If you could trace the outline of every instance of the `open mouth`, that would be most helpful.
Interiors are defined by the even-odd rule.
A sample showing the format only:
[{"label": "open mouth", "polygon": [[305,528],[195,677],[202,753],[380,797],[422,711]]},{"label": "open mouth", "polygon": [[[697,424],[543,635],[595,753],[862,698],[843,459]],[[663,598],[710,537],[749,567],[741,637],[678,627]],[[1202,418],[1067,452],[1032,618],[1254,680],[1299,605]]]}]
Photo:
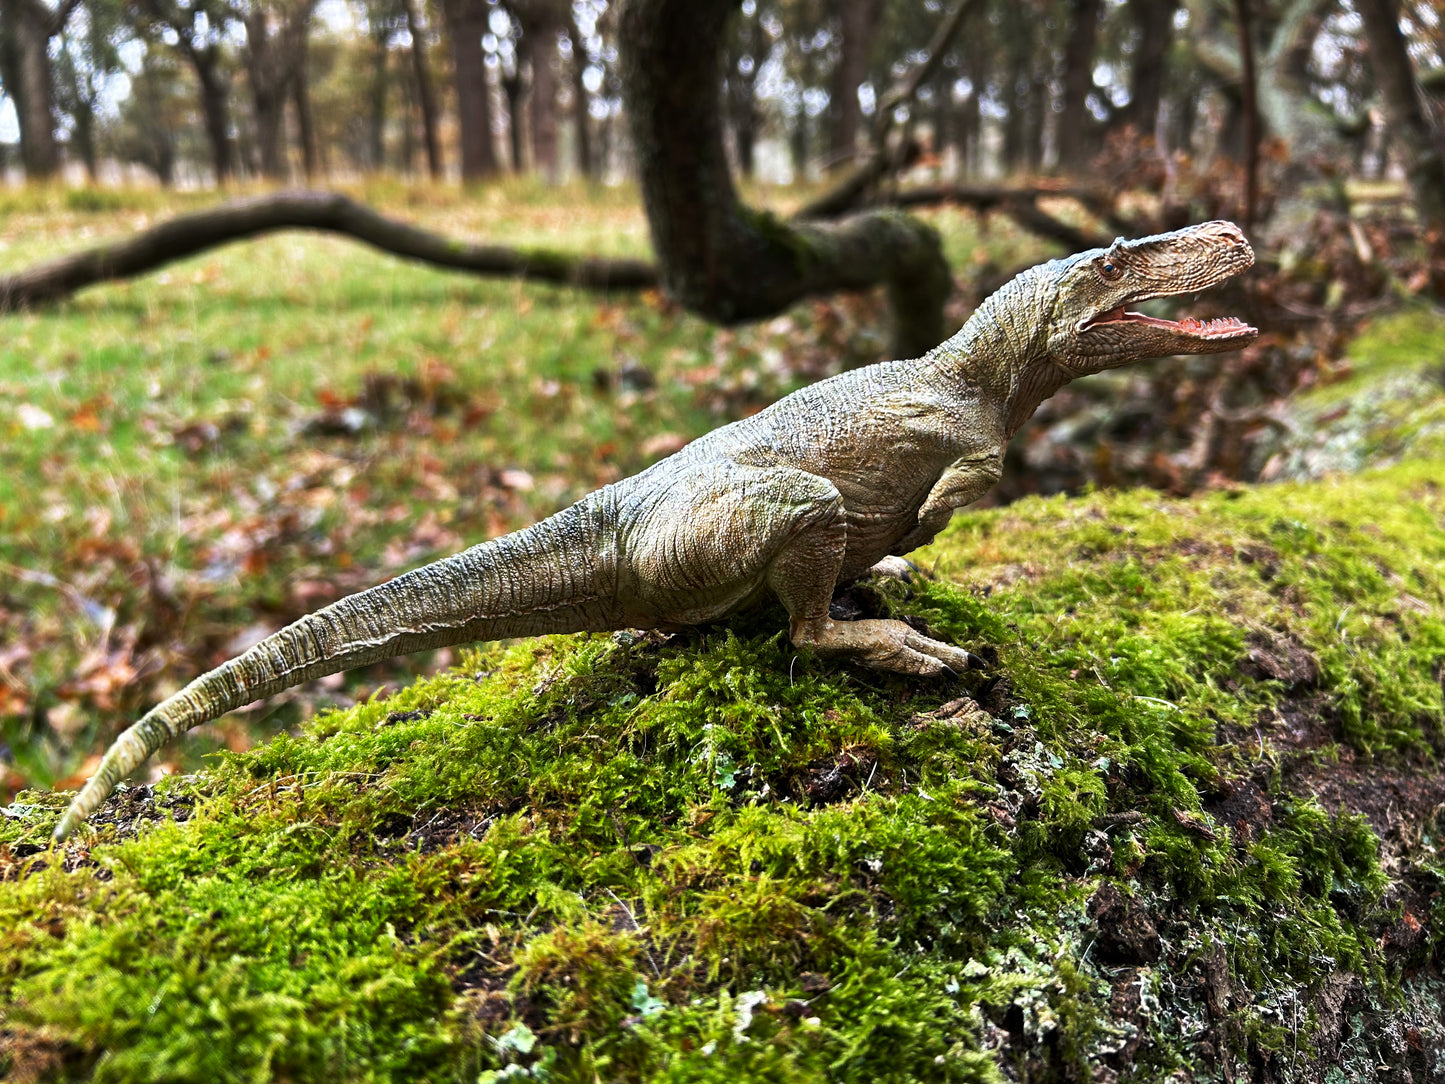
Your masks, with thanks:
[{"label": "open mouth", "polygon": [[1128,323],[1141,324],[1196,338],[1210,340],[1227,340],[1256,335],[1258,330],[1235,317],[1223,317],[1205,321],[1190,317],[1175,321],[1151,317],[1141,313],[1128,311],[1121,305],[1089,320],[1084,326],[1085,330],[1099,325]]}]

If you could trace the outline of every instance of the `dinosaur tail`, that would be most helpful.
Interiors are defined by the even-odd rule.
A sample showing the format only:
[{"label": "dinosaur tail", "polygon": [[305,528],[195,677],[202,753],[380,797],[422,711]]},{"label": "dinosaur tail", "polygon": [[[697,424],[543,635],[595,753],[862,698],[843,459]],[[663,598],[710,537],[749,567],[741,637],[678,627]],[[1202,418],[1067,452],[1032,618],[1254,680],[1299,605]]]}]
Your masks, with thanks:
[{"label": "dinosaur tail", "polygon": [[116,739],[96,771],[70,805],[53,833],[56,840],[63,840],[100,806],[116,785],[168,741],[231,710],[323,676],[416,651],[465,643],[557,632],[594,631],[617,627],[615,550],[600,502],[595,495],[536,525],[415,570],[302,617],[164,700]]}]

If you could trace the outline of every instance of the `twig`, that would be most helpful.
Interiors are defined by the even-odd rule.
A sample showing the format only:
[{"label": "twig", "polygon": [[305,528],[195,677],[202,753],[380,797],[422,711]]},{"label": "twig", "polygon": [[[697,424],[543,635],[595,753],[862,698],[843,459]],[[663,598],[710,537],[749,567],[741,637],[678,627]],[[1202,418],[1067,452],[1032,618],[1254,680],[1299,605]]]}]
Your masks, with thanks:
[{"label": "twig", "polygon": [[0,313],[61,300],[83,288],[104,281],[130,278],[221,245],[285,229],[310,229],[348,235],[368,245],[400,257],[484,276],[528,279],[595,290],[639,290],[659,284],[657,268],[641,260],[582,256],[543,250],[529,250],[455,240],[382,215],[340,193],[300,190],[223,203],[196,213],[180,215],[114,243],[48,260],[21,272],[0,277]]},{"label": "twig", "polygon": [[[642,930],[634,914],[627,904],[612,891],[610,887],[603,890],[623,909],[631,923],[632,932],[642,937]],[[660,970],[644,939],[643,944],[644,949],[656,977],[661,978]]]}]

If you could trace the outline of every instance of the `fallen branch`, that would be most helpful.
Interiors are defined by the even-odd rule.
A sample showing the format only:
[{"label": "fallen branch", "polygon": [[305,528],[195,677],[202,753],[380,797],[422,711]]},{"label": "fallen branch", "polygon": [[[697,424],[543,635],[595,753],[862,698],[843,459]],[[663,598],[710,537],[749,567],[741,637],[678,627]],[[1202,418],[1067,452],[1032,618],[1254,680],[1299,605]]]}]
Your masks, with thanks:
[{"label": "fallen branch", "polygon": [[659,285],[656,268],[642,260],[580,256],[545,250],[531,250],[453,240],[386,217],[340,193],[295,190],[226,203],[197,213],[181,215],[114,243],[49,260],[20,272],[0,277],[0,313],[61,300],[83,288],[100,282],[131,278],[220,245],[284,229],[310,229],[342,234],[399,257],[484,276],[521,278],[594,290],[639,290]]},{"label": "fallen branch", "polygon": [[1098,194],[1084,189],[1057,187],[1014,187],[960,184],[910,187],[893,192],[879,201],[888,205],[903,208],[945,204],[962,204],[980,211],[1000,210],[1031,233],[1058,242],[1072,252],[1107,245],[1112,238],[1080,229],[1044,211],[1036,204],[1039,198],[1066,198],[1075,200],[1092,211],[1098,203]]}]

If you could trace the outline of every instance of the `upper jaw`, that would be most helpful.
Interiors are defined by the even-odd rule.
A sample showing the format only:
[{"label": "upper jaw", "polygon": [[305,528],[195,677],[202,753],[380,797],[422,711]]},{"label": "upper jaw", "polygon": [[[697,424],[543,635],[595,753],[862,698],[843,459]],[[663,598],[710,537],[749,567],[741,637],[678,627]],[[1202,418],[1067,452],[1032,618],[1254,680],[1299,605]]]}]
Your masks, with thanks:
[{"label": "upper jaw", "polygon": [[1208,353],[1237,349],[1258,337],[1258,330],[1232,316],[1206,321],[1186,317],[1178,321],[1160,319],[1129,311],[1128,306],[1155,298],[1181,295],[1211,288],[1254,265],[1254,252],[1236,225],[1226,222],[1212,222],[1131,242],[1117,241],[1100,257],[1117,263],[1137,285],[1112,305],[1082,317],[1075,330],[1087,340],[1097,338],[1134,340],[1139,348],[1151,351],[1136,356],[1160,356],[1171,353]]}]

